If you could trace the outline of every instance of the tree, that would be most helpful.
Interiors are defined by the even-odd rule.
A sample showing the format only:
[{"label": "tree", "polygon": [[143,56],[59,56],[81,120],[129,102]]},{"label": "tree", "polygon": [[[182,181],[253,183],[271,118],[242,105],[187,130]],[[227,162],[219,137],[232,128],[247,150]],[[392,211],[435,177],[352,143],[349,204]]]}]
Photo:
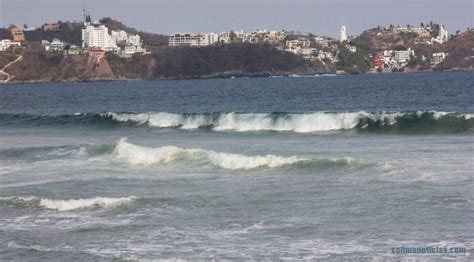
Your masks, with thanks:
[{"label": "tree", "polygon": [[421,22],[420,25],[421,28],[424,28],[425,26],[423,22]]},{"label": "tree", "polygon": [[236,35],[234,31],[232,31],[234,30],[230,31],[229,36],[230,40],[233,42],[236,37]]}]

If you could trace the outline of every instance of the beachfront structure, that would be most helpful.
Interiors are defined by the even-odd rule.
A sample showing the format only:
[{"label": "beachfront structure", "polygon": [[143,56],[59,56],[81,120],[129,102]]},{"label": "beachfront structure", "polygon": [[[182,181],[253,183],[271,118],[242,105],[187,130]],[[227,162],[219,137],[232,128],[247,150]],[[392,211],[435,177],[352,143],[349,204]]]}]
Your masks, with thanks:
[{"label": "beachfront structure", "polygon": [[394,51],[394,59],[397,64],[402,65],[408,62],[409,61],[411,56],[414,56],[414,50],[410,49],[412,48],[407,48],[409,49],[407,50]]},{"label": "beachfront structure", "polygon": [[371,58],[372,67],[375,69],[381,68],[382,70],[384,67],[384,60],[377,54],[373,54]]},{"label": "beachfront structure", "polygon": [[118,48],[116,43],[114,39],[110,36],[108,32],[108,28],[104,25],[94,24],[87,22],[82,30],[82,47],[86,49],[94,48],[98,48],[104,51],[116,51]]},{"label": "beachfront structure", "polygon": [[347,40],[347,34],[345,25],[343,25],[340,30],[340,42],[348,41]]},{"label": "beachfront structure", "polygon": [[21,46],[21,42],[17,41],[13,41],[9,39],[4,39],[0,41],[0,51],[5,51],[12,46],[20,47]]}]

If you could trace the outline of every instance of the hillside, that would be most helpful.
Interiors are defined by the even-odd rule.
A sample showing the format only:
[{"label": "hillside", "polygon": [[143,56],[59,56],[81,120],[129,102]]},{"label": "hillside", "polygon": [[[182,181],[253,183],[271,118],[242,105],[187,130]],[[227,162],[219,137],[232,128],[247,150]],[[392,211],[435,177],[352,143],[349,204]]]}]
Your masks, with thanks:
[{"label": "hillside", "polygon": [[23,60],[8,68],[7,72],[13,76],[12,81],[22,82],[35,81],[45,82],[110,80],[127,79],[184,79],[217,77],[304,74],[311,74],[327,72],[321,64],[316,64],[290,53],[277,50],[271,46],[250,44],[234,44],[222,46],[212,46],[200,48],[168,48],[154,54],[142,55],[137,55],[130,58],[122,58],[113,54],[108,54],[97,63],[86,55],[64,57],[60,54],[50,53],[43,50],[39,44],[32,44],[23,51]]},{"label": "hillside", "polygon": [[[57,38],[66,42],[65,50],[70,49],[69,44],[81,46],[81,31],[83,24],[79,22],[59,22],[52,28],[41,28],[25,31],[26,41],[22,43],[22,47],[12,47],[6,51],[0,52],[0,68],[19,57],[23,58],[5,70],[10,75],[9,82],[50,81],[84,81],[130,79],[186,79],[243,76],[259,76],[278,75],[332,73],[407,72],[439,70],[474,70],[474,29],[447,38],[447,33],[442,26],[435,24],[402,27],[398,26],[380,27],[367,30],[358,36],[342,43],[330,38],[324,47],[322,43],[316,43],[314,36],[293,35],[277,42],[216,44],[200,47],[168,47],[168,36],[143,32],[123,24],[119,21],[111,18],[104,18],[99,21],[111,30],[123,30],[130,34],[139,34],[148,52],[131,55],[120,53],[106,53],[104,57],[99,59],[91,57],[86,53],[66,56],[60,51],[47,52],[40,42]],[[290,39],[299,44],[306,43],[317,52],[305,57],[302,53],[282,51],[289,44],[284,41]],[[393,59],[395,53],[402,53],[391,50],[410,52],[414,49],[414,54],[400,62],[394,68],[391,60],[384,61],[380,68],[373,67],[373,58]],[[433,54],[443,52],[447,55],[444,61],[433,62]],[[0,36],[8,39],[10,32],[6,28],[0,28]],[[442,41],[433,41],[437,35],[446,35]],[[2,74],[3,79],[8,74]]]},{"label": "hillside", "polygon": [[441,49],[448,54],[446,58],[443,62],[436,66],[436,70],[474,70],[474,29],[472,29],[455,36],[449,41],[444,44]]}]

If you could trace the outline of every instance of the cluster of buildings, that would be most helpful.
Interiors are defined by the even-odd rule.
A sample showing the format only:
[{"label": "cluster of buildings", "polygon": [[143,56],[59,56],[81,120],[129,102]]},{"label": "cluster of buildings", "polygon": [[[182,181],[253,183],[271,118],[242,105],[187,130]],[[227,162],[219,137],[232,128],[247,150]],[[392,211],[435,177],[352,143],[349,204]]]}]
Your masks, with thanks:
[{"label": "cluster of buildings", "polygon": [[[421,24],[420,26],[412,26],[408,25],[405,27],[398,26],[394,27],[391,25],[389,29],[385,29],[377,33],[377,36],[381,36],[396,39],[403,35],[411,35],[413,38],[413,44],[420,45],[432,45],[436,43],[441,44],[448,41],[448,32],[443,24],[442,26],[435,25],[426,25]],[[395,50],[388,48],[388,44],[383,46],[375,46],[376,49],[383,50],[376,53],[371,56],[372,65],[374,70],[381,69],[389,69],[387,70],[400,69],[406,67],[411,59],[416,57],[415,51],[411,48],[404,50]],[[442,52],[433,53],[431,59],[428,61],[424,55],[421,55],[421,61],[429,62],[432,66],[440,63],[446,58],[446,53]],[[438,35],[435,37],[431,37],[435,26],[438,28]],[[342,37],[342,28],[341,30],[341,39]]]},{"label": "cluster of buildings", "polygon": [[[396,69],[400,69],[406,67],[411,59],[415,57],[415,51],[410,48],[406,50],[386,50],[381,53],[372,55],[371,60],[373,69],[377,70],[378,69],[387,69],[391,70]],[[446,58],[446,53],[442,52],[432,53],[432,58],[429,60],[430,64],[435,65],[440,63]],[[424,61],[428,60],[423,54],[420,58]]]},{"label": "cluster of buildings", "polygon": [[82,31],[82,51],[91,53],[113,52],[123,56],[129,56],[138,53],[142,54],[146,52],[140,37],[138,34],[131,34],[123,30],[111,31],[109,35],[109,29],[106,25],[95,22],[91,22],[90,16],[86,15],[84,25]]},{"label": "cluster of buildings", "polygon": [[[307,59],[321,59],[319,60],[330,59],[332,63],[336,61],[336,52],[338,48],[335,40],[327,37],[300,35],[296,36],[292,35],[291,39],[287,38],[290,34],[283,30],[255,30],[250,32],[238,31],[215,33],[175,33],[169,37],[169,47],[200,47],[218,44],[237,43],[266,43],[274,45],[279,49],[299,55]],[[356,50],[355,46],[346,46],[354,53]],[[319,48],[311,47],[314,41]]]},{"label": "cluster of buildings", "polygon": [[25,38],[24,33],[22,29],[17,27],[14,27],[10,29],[11,37],[11,39],[4,39],[0,40],[0,51],[5,51],[9,49],[11,47],[21,47],[21,43],[25,41]]},{"label": "cluster of buildings", "polygon": [[186,46],[189,47],[199,47],[212,45],[217,44],[226,44],[232,42],[255,43],[264,43],[277,44],[284,41],[286,35],[284,30],[278,31],[260,30],[256,30],[251,32],[245,33],[242,31],[236,31],[216,33],[208,32],[210,33],[175,33],[169,37],[169,46],[172,47]]},{"label": "cluster of buildings", "polygon": [[448,41],[449,37],[448,32],[444,25],[439,26],[438,36],[432,38],[432,33],[434,29],[432,25],[428,25],[412,26],[408,25],[403,27],[399,26],[393,27],[388,30],[395,34],[406,33],[413,33],[417,35],[417,39],[416,44],[427,44],[431,45],[435,43],[441,44]]},{"label": "cluster of buildings", "polygon": [[[379,65],[379,67],[391,69],[397,68],[397,69],[406,67],[411,58],[415,56],[415,51],[410,48],[406,49],[408,50],[387,50],[383,51],[383,56],[378,58],[383,60],[383,64],[381,67],[379,61],[375,61],[375,64],[374,61],[374,57],[372,60],[373,65]],[[376,57],[375,60],[377,59]]]},{"label": "cluster of buildings", "polygon": [[219,34],[215,33],[177,33],[170,36],[169,39],[169,46],[174,47],[182,46],[193,47],[199,47],[211,45],[222,42],[225,43],[230,42],[230,38],[227,33],[223,33]]}]

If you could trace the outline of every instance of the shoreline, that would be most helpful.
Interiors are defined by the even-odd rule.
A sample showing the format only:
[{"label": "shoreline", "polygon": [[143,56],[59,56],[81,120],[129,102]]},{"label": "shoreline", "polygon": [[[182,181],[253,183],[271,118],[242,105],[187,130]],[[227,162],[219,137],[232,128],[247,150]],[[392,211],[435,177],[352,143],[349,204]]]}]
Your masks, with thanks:
[{"label": "shoreline", "polygon": [[2,85],[41,84],[53,83],[55,84],[64,83],[88,83],[111,82],[125,82],[148,81],[172,81],[195,80],[227,79],[252,78],[306,78],[332,76],[366,75],[380,75],[403,74],[441,73],[448,72],[474,72],[474,67],[473,69],[455,70],[434,70],[418,71],[396,72],[377,72],[357,73],[353,74],[347,73],[339,73],[328,72],[312,74],[288,74],[290,73],[282,74],[269,74],[265,73],[261,74],[239,74],[231,75],[227,74],[208,76],[177,78],[144,78],[140,79],[132,78],[122,78],[112,79],[108,78],[100,79],[78,80],[51,81],[43,80],[14,81],[6,82],[0,82],[0,86]]}]

